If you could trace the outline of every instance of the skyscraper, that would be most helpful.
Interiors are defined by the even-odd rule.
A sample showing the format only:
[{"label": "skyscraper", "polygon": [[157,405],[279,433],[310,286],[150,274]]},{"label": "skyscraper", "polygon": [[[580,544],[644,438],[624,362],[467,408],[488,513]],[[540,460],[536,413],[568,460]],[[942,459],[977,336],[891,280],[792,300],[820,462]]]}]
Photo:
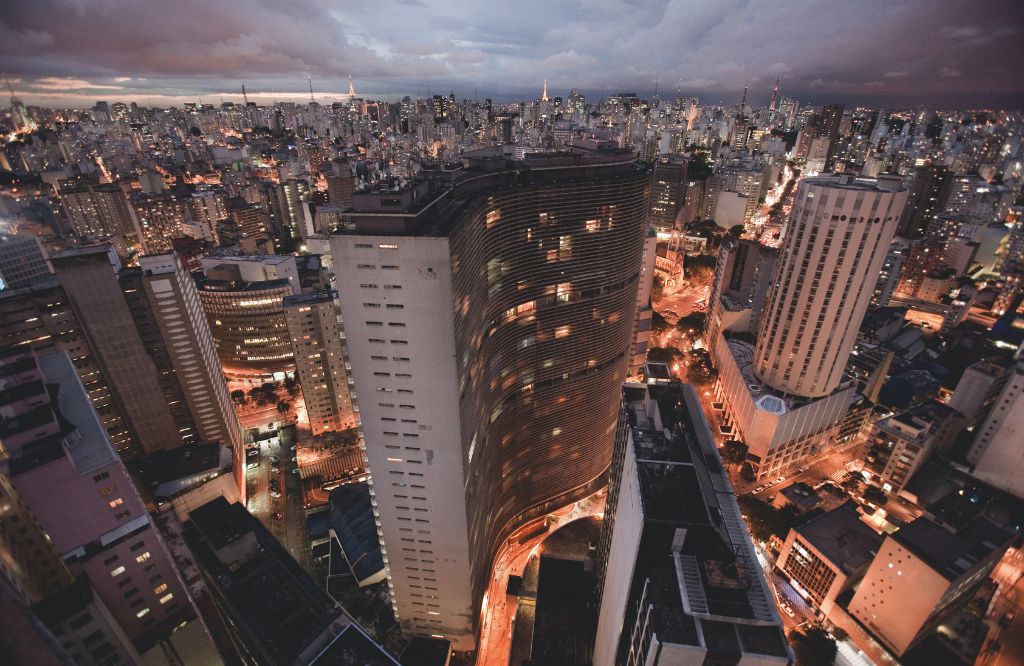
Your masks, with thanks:
[{"label": "skyscraper", "polygon": [[59,278],[70,299],[78,319],[119,405],[143,452],[147,453],[181,447],[182,441],[179,424],[175,420],[161,390],[157,369],[149,352],[142,343],[115,272],[116,256],[110,246],[104,245],[65,252],[52,257]]},{"label": "skyscraper", "polygon": [[901,236],[916,239],[923,236],[929,223],[934,216],[944,210],[952,189],[953,175],[944,164],[931,164],[917,168],[911,183],[905,207],[901,214],[898,232]]},{"label": "skyscraper", "polygon": [[844,110],[844,106],[840,104],[833,104],[825,106],[822,110],[819,121],[816,127],[815,136],[828,139],[828,145],[825,162],[826,169],[830,170],[832,168],[837,147],[840,125],[842,121]]},{"label": "skyscraper", "polygon": [[899,179],[862,180],[849,177],[822,177],[802,180],[797,193],[774,283],[761,317],[754,361],[758,377],[779,391],[808,399],[826,396],[838,387],[846,361],[854,343],[908,194],[899,190]]},{"label": "skyscraper", "polygon": [[649,192],[649,173],[635,164],[632,155],[595,144],[585,154],[529,157],[507,170],[501,152],[485,150],[466,156],[467,167],[457,173],[440,173],[401,192],[356,194],[353,200],[355,232],[331,237],[346,339],[369,464],[395,611],[407,633],[444,636],[461,651],[474,647],[477,619],[496,558],[514,547],[523,529],[543,529],[545,515],[598,492],[610,461],[621,385],[632,340]]},{"label": "skyscraper", "polygon": [[356,423],[350,395],[337,308],[331,291],[314,294],[289,296],[284,299],[284,311],[293,350],[296,367],[311,430],[314,435],[354,427]]},{"label": "skyscraper", "polygon": [[149,300],[152,314],[164,339],[169,341],[168,348],[175,373],[185,390],[185,397],[194,420],[199,440],[208,443],[218,442],[232,448],[234,456],[234,474],[243,500],[245,496],[244,466],[241,428],[234,410],[207,321],[200,303],[198,291],[192,278],[175,254],[147,255],[140,259],[146,295]]},{"label": "skyscraper", "polygon": [[991,409],[968,453],[967,459],[973,468],[972,474],[983,481],[1020,497],[1024,497],[1024,447],[1021,443],[1024,438],[1024,360],[1020,360],[1010,373],[1002,390]]},{"label": "skyscraper", "polygon": [[31,236],[0,234],[0,291],[25,287],[50,276],[51,272],[46,255],[37,237]]},{"label": "skyscraper", "polygon": [[683,206],[686,192],[687,161],[678,157],[663,157],[655,163],[652,181],[652,187],[650,207],[650,221],[655,228],[661,230],[670,230],[676,228],[676,219]]}]

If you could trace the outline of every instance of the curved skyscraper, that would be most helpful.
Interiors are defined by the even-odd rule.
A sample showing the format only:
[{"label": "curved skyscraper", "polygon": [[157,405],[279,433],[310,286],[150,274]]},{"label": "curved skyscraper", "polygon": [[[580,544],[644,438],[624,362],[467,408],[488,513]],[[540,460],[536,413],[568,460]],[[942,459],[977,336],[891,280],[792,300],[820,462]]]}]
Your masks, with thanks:
[{"label": "curved skyscraper", "polygon": [[805,398],[825,397],[837,389],[868,305],[907,198],[907,191],[899,191],[900,179],[869,180],[844,176],[807,178],[798,187],[776,275],[760,319],[753,368],[760,379],[779,392]]},{"label": "curved skyscraper", "polygon": [[595,147],[584,154],[537,155],[515,163],[494,152],[468,157],[464,168],[439,170],[431,181],[397,192],[355,194],[352,214],[357,233],[331,237],[347,349],[361,422],[395,610],[407,633],[444,636],[460,651],[474,647],[477,620],[497,555],[551,512],[592,495],[603,486],[612,451],[620,392],[630,351],[645,234],[650,175],[627,153]]}]

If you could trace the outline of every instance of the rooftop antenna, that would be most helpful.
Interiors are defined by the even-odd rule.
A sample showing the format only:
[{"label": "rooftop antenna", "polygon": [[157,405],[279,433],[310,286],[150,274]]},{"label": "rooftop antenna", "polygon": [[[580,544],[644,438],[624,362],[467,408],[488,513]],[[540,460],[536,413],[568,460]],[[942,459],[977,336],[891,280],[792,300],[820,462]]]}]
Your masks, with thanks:
[{"label": "rooftop antenna", "polygon": [[315,103],[315,101],[312,84],[311,78],[311,74],[308,74],[308,78],[310,94],[310,104]]},{"label": "rooftop antenna", "polygon": [[349,83],[348,96],[352,99],[356,97],[356,93],[352,77],[350,73],[349,78]]},{"label": "rooftop antenna", "polygon": [[248,100],[246,91],[245,86],[246,85],[242,84],[242,93],[244,102],[247,107],[248,105]]},{"label": "rooftop antenna", "polygon": [[543,87],[543,91],[541,101],[545,101],[544,102],[548,101],[547,86],[547,79],[544,79]]},{"label": "rooftop antenna", "polygon": [[779,87],[779,77],[777,77],[773,91],[769,107],[770,111],[775,111],[777,107],[777,102]]},{"label": "rooftop antenna", "polygon": [[5,82],[10,92],[11,99],[12,103],[16,100],[16,96],[11,82],[9,78],[5,76]]}]

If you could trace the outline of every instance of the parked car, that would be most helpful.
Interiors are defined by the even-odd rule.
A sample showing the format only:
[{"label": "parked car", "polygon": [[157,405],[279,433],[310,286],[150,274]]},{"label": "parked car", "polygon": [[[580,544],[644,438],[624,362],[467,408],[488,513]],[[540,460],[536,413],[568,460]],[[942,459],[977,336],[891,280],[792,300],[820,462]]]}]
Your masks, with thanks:
[{"label": "parked car", "polygon": [[999,623],[1000,627],[1004,628],[1008,628],[1012,625],[1015,615],[1013,612],[1008,612],[1000,618]]},{"label": "parked car", "polygon": [[277,465],[280,461],[279,457],[275,456],[271,456],[270,459],[269,459],[272,465]]},{"label": "parked car", "polygon": [[754,491],[755,494],[758,494],[765,490],[764,486],[757,486]]},{"label": "parked car", "polygon": [[794,617],[795,613],[791,606],[787,605],[782,605],[781,608],[784,613],[790,617]]},{"label": "parked car", "polygon": [[802,473],[807,471],[810,467],[809,465],[804,465],[800,467],[798,471]]},{"label": "parked car", "polygon": [[784,476],[779,476],[775,481],[776,484],[780,484],[784,482],[786,479],[786,477]]},{"label": "parked car", "polygon": [[271,489],[269,494],[274,498],[278,498],[282,497],[281,493],[277,490],[273,489]]},{"label": "parked car", "polygon": [[276,466],[272,466],[271,468],[271,472],[274,474],[279,474],[280,472],[280,468]]}]

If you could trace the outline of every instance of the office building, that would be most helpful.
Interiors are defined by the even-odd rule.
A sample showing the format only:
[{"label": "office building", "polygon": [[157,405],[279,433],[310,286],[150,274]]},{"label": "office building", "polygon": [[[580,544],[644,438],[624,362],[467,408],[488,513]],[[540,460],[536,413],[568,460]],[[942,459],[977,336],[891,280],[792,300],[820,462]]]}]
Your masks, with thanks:
[{"label": "office building", "polygon": [[31,236],[0,234],[0,291],[27,287],[39,281],[44,280],[52,274],[45,252],[38,238]]},{"label": "office building", "polygon": [[189,219],[189,202],[172,194],[142,194],[131,197],[131,205],[134,210],[140,233],[140,240],[144,254],[157,254],[171,250],[171,240],[184,235],[183,227]]},{"label": "office building", "polygon": [[231,378],[273,381],[294,373],[295,363],[284,312],[283,299],[296,293],[291,280],[281,279],[250,282],[243,280],[239,265],[222,263],[195,276],[202,309],[206,315],[224,374]]},{"label": "office building", "polygon": [[348,160],[333,160],[331,165],[332,169],[325,177],[327,183],[328,201],[332,206],[344,211],[352,206],[352,195],[355,190],[355,180]]},{"label": "office building", "polygon": [[218,443],[231,448],[234,456],[233,472],[241,497],[245,497],[244,457],[241,428],[230,397],[207,320],[202,308],[195,282],[175,254],[147,255],[140,259],[143,283],[150,310],[162,337],[166,341],[172,365],[194,421],[196,436],[202,443]]},{"label": "office building", "polygon": [[297,264],[297,257],[293,255],[285,255],[245,254],[236,249],[216,249],[206,254],[199,260],[204,271],[226,266],[233,279],[237,269],[237,279],[246,282],[259,282],[281,280],[286,280],[291,285],[294,295],[301,292],[301,283],[300,274]]},{"label": "office building", "polygon": [[63,252],[54,256],[53,261],[58,277],[69,299],[84,333],[126,421],[142,451],[148,453],[176,448],[182,445],[181,426],[172,415],[160,386],[160,377],[152,357],[139,336],[133,315],[127,304],[116,274],[120,264],[112,248],[106,245]]},{"label": "office building", "polygon": [[776,562],[776,567],[785,574],[798,592],[827,618],[839,595],[850,589],[861,579],[877,553],[884,538],[861,520],[857,503],[850,501],[790,529]]},{"label": "office building", "polygon": [[968,453],[967,460],[972,467],[972,474],[983,481],[1020,497],[1024,497],[1024,448],[1021,444],[1024,439],[1024,361],[1018,361],[1017,366],[1007,375],[1002,391],[991,407],[987,417],[981,426]]},{"label": "office building", "polygon": [[362,666],[397,666],[398,662],[372,640],[298,564],[268,530],[240,504],[230,504],[223,498],[217,498],[191,512],[183,532],[212,598],[212,612],[228,631],[233,649],[223,656],[225,661],[268,666],[283,664],[358,664]]},{"label": "office building", "polygon": [[171,558],[125,466],[114,452],[66,353],[37,357],[31,350],[9,350],[0,361],[0,374],[4,379],[4,421],[0,429],[0,440],[10,456],[10,474],[14,487],[33,512],[72,574],[85,576],[137,650],[144,651],[171,632],[175,626],[194,617],[194,611]]},{"label": "office building", "polygon": [[356,427],[356,414],[353,410],[342,343],[341,327],[334,293],[325,291],[320,293],[285,297],[284,312],[295,360],[296,369],[311,430],[314,435]]},{"label": "office building", "polygon": [[755,356],[756,374],[766,383],[784,393],[809,399],[827,396],[837,388],[872,295],[907,194],[898,190],[899,180],[862,180],[849,177],[821,177],[802,180],[798,188],[783,251],[774,281],[759,324]]},{"label": "office building", "polygon": [[659,409],[658,395],[665,387],[628,383],[623,390],[623,410],[609,482],[609,493],[599,553],[600,609],[593,659],[594,666],[731,663],[792,664],[794,659],[727,476],[717,453],[715,441],[694,388],[682,385],[683,417],[673,435],[669,437]]},{"label": "office building", "polygon": [[590,496],[603,486],[618,412],[618,388],[625,376],[633,333],[645,234],[650,175],[628,153],[593,142],[570,153],[528,155],[509,169],[501,147],[465,155],[465,167],[434,173],[403,191],[356,193],[353,198],[353,232],[331,236],[331,247],[354,386],[353,399],[359,408],[396,613],[409,634],[444,636],[459,650],[473,649],[483,597],[496,557],[515,546],[515,532],[541,521],[551,511]]},{"label": "office building", "polygon": [[910,253],[911,241],[896,235],[891,241],[876,282],[871,304],[874,306],[883,307],[887,306],[900,281],[902,269]]},{"label": "office building", "polygon": [[849,612],[898,658],[937,627],[944,619],[968,602],[1005,552],[1014,535],[982,514],[958,530],[949,529],[925,517],[919,518],[886,537],[868,568],[848,607]]},{"label": "office building", "polygon": [[[825,170],[831,170],[834,162],[834,157],[837,151],[840,128],[843,118],[844,106],[839,104],[831,104],[823,107],[815,127],[815,137],[827,140],[827,149],[824,162]],[[901,207],[898,212],[902,211]]]},{"label": "office building", "polygon": [[628,372],[629,376],[634,376],[639,373],[646,359],[652,330],[653,318],[653,311],[651,299],[657,254],[657,237],[653,228],[648,230],[645,241],[639,282],[637,302],[637,311]]}]

